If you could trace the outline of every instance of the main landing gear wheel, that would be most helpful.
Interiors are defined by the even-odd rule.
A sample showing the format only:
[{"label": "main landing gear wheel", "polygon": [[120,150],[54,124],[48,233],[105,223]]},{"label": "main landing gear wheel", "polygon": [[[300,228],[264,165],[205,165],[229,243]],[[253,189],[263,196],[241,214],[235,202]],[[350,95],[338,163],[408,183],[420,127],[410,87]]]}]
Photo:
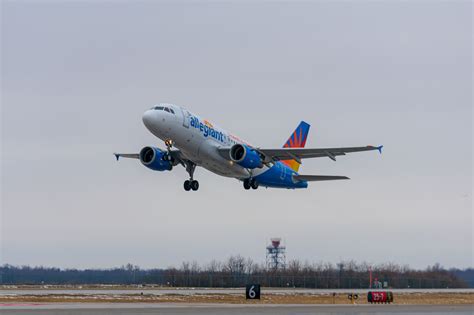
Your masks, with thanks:
[{"label": "main landing gear wheel", "polygon": [[252,189],[256,190],[259,186],[259,184],[254,180],[252,180],[250,184],[250,185],[252,188]]},{"label": "main landing gear wheel", "polygon": [[250,181],[246,179],[245,181],[244,179],[243,186],[245,190],[249,190],[251,187],[249,182]]},{"label": "main landing gear wheel", "polygon": [[253,179],[246,179],[243,181],[243,185],[245,190],[254,189],[254,190],[258,188],[259,186],[258,182],[257,182]]}]

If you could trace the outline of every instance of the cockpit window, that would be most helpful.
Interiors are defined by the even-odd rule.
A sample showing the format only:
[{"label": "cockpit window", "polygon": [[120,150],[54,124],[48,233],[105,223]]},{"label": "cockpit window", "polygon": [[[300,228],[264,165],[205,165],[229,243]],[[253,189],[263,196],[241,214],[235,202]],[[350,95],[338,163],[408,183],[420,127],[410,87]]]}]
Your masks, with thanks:
[{"label": "cockpit window", "polygon": [[174,110],[170,108],[162,106],[155,106],[151,109],[158,110],[163,110],[170,113],[175,114]]}]

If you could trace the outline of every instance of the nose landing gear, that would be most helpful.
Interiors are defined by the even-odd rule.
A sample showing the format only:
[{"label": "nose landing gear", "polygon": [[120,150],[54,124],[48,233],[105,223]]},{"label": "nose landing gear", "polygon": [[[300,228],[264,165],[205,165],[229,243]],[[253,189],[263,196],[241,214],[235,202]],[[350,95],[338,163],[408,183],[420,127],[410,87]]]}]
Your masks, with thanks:
[{"label": "nose landing gear", "polygon": [[173,145],[173,141],[171,139],[167,139],[166,141],[165,139],[165,144],[167,148],[167,152],[163,157],[162,159],[165,161],[167,161],[171,162],[171,166],[172,165],[169,169],[171,172],[173,164],[174,166],[175,164],[175,163],[174,159],[171,154],[171,149]]},{"label": "nose landing gear", "polygon": [[168,149],[171,149],[173,146],[173,140],[169,139],[167,139],[166,141],[165,139],[165,144]]}]

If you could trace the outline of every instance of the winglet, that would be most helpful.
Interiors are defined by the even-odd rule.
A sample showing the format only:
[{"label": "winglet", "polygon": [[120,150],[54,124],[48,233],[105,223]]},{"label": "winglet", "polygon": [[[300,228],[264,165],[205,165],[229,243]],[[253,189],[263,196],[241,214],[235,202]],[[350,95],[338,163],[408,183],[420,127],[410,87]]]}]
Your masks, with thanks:
[{"label": "winglet", "polygon": [[382,153],[383,145],[379,146],[378,145],[377,149],[381,155]]},{"label": "winglet", "polygon": [[117,161],[119,161],[120,155],[116,153],[114,153],[115,156]]}]

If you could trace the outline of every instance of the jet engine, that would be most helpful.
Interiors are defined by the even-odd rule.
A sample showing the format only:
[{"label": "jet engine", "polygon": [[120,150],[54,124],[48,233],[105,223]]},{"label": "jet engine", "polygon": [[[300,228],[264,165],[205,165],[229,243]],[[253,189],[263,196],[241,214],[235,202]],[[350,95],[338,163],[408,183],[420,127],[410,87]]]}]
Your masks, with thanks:
[{"label": "jet engine", "polygon": [[161,171],[172,170],[172,166],[171,162],[167,158],[167,154],[166,152],[154,147],[144,147],[139,154],[139,158],[142,164],[148,168],[157,171]]},{"label": "jet engine", "polygon": [[236,163],[245,168],[253,169],[258,168],[262,168],[263,166],[262,160],[258,152],[244,144],[236,144],[231,147],[230,152],[230,157],[232,161]]}]

